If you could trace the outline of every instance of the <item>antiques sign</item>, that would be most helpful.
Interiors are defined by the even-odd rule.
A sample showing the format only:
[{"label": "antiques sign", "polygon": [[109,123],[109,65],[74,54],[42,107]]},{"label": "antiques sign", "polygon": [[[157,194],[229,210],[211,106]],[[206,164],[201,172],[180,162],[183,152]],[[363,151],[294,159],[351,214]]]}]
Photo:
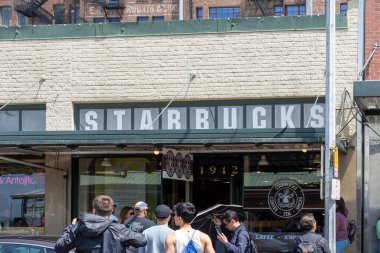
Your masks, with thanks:
[{"label": "antiques sign", "polygon": [[178,151],[171,149],[167,149],[163,148],[163,161],[162,176],[163,178],[188,181],[193,181],[193,155],[186,151]]},{"label": "antiques sign", "polygon": [[177,14],[178,12],[178,4],[162,4],[164,3],[158,4],[145,4],[147,3],[141,4],[130,4],[130,3],[126,5],[126,7],[125,12],[130,15],[141,15],[145,14],[146,15],[157,14],[161,14],[161,15],[165,14],[169,15],[170,14]]},{"label": "antiques sign", "polygon": [[[324,119],[324,104],[303,103],[279,104],[257,104],[246,102],[248,104],[242,105],[224,105],[222,100],[219,105],[210,106],[205,102],[198,106],[186,106],[178,103],[168,108],[162,112],[165,105],[154,107],[112,105],[100,106],[94,105],[89,108],[82,106],[79,107],[79,123],[77,130],[187,130],[230,129],[257,129],[280,128],[322,128],[325,126]],[[155,122],[155,120],[162,111],[161,115]]]}]

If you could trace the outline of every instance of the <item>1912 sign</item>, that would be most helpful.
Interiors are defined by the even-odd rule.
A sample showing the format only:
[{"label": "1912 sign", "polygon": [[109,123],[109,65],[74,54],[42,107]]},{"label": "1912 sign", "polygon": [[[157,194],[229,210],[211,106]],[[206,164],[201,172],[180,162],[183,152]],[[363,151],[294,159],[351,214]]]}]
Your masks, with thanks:
[{"label": "1912 sign", "polygon": [[197,177],[224,177],[228,177],[235,176],[240,174],[240,171],[239,166],[235,165],[199,165],[194,171],[194,175]]}]

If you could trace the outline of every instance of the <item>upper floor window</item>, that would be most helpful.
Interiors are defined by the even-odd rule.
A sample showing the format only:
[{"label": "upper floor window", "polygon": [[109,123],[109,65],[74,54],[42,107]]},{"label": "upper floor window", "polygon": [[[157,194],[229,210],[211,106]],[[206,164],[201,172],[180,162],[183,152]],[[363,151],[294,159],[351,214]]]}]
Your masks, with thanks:
[{"label": "upper floor window", "polygon": [[70,7],[70,23],[79,23],[80,21],[80,8],[79,4],[71,4]]},{"label": "upper floor window", "polygon": [[119,23],[120,22],[120,18],[114,17],[110,17],[109,19],[108,17],[108,22],[111,23]]},{"label": "upper floor window", "polygon": [[137,21],[140,22],[142,22],[149,21],[149,17],[147,16],[139,16],[141,17],[137,17]]},{"label": "upper floor window", "polygon": [[164,16],[154,16],[152,17],[153,21],[164,21]]},{"label": "upper floor window", "polygon": [[347,3],[344,3],[340,4],[340,14],[345,15],[347,14]]},{"label": "upper floor window", "polygon": [[1,21],[0,25],[8,26],[10,25],[11,17],[12,10],[10,6],[9,8],[8,6],[6,7],[0,7],[0,15]]},{"label": "upper floor window", "polygon": [[54,8],[54,12],[55,24],[64,24],[65,22],[65,9],[64,5],[54,5],[53,10]]},{"label": "upper floor window", "polygon": [[215,8],[210,8],[209,10],[210,14],[210,18],[215,19],[233,18],[237,18],[240,17],[240,9],[238,6],[237,8],[233,7],[217,7]]},{"label": "upper floor window", "polygon": [[27,26],[28,24],[28,18],[24,15],[18,12],[17,13],[17,21],[19,26]]},{"label": "upper floor window", "polygon": [[46,109],[41,106],[35,107],[29,107],[19,108],[7,107],[0,111],[0,131],[46,131]]},{"label": "upper floor window", "polygon": [[275,6],[274,9],[274,15],[277,16],[283,16],[284,14],[284,7],[282,6]]},{"label": "upper floor window", "polygon": [[196,8],[196,18],[199,19],[203,19],[203,8]]},{"label": "upper floor window", "polygon": [[93,18],[93,23],[104,23],[105,19],[103,18]]},{"label": "upper floor window", "polygon": [[306,10],[305,5],[290,5],[286,6],[286,15],[289,16],[305,16],[306,12]]}]

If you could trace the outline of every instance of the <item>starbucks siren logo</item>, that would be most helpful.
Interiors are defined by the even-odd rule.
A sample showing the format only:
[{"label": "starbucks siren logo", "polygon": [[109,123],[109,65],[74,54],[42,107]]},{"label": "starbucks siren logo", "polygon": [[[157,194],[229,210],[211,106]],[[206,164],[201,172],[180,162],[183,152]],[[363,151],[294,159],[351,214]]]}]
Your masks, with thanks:
[{"label": "starbucks siren logo", "polygon": [[302,190],[298,184],[292,181],[288,180],[283,180],[278,182],[273,186],[269,192],[268,197],[268,204],[272,212],[276,215],[283,218],[289,218],[294,216],[300,212],[304,205],[304,194]]}]

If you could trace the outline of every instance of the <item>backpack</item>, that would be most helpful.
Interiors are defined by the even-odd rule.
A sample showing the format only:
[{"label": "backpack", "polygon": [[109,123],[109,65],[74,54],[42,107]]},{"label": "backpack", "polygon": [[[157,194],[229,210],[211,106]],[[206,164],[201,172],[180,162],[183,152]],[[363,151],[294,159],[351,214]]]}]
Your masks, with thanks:
[{"label": "backpack", "polygon": [[258,249],[256,245],[252,239],[250,239],[250,244],[249,242],[250,251],[248,252],[253,253],[258,253]]},{"label": "backpack", "polygon": [[191,239],[182,252],[183,253],[197,253],[197,251],[195,247],[192,239]]},{"label": "backpack", "polygon": [[195,233],[195,229],[193,233],[193,234],[190,239],[188,243],[182,252],[183,253],[197,253],[197,251],[194,244],[193,240],[192,240]]},{"label": "backpack", "polygon": [[349,220],[348,227],[348,238],[351,244],[352,244],[353,240],[354,241],[357,229],[356,223],[355,220],[351,220],[350,222]]},{"label": "backpack", "polygon": [[319,242],[322,237],[323,236],[319,236],[315,241],[316,242],[312,242],[305,240],[303,240],[302,237],[300,237],[298,238],[299,242],[297,245],[296,250],[297,253],[316,253],[317,251],[317,246]]},{"label": "backpack", "polygon": [[[250,236],[248,237],[249,241],[249,251],[247,252],[252,253],[258,253],[258,249],[256,245],[252,239],[251,240]],[[239,235],[242,230],[240,230],[238,235],[239,237]],[[249,233],[248,234],[249,236]]]}]

